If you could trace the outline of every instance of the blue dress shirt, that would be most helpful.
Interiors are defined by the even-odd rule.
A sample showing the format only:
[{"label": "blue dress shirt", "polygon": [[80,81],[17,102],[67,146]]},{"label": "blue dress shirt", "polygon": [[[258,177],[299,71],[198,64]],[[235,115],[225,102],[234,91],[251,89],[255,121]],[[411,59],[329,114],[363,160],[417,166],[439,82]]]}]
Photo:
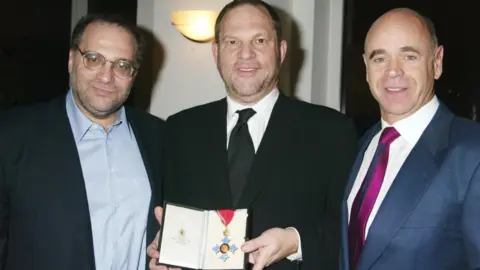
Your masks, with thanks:
[{"label": "blue dress shirt", "polygon": [[124,107],[120,108],[118,120],[106,130],[100,125],[93,122],[82,113],[74,100],[72,91],[70,88],[66,103],[67,112],[80,158],[87,195],[92,228],[96,270],[133,270],[145,268],[146,250],[146,229],[151,190],[145,167],[133,132],[127,120]]}]

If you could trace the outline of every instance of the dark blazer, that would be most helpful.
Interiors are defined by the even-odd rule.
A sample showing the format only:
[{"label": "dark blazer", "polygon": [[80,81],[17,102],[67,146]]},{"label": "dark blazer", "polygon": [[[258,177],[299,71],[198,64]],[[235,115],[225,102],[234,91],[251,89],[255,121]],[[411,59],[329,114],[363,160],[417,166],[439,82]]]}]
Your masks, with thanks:
[{"label": "dark blazer", "polygon": [[[50,270],[82,270],[95,269],[94,257],[90,218],[85,186],[79,157],[67,114],[65,96],[48,103],[22,108],[17,108],[0,113],[0,270],[25,270],[29,269]],[[159,227],[153,214],[153,207],[159,199],[161,152],[164,123],[158,118],[131,108],[126,108],[127,118],[135,134],[151,185],[152,193],[148,230],[147,245],[152,241]]]},{"label": "dark blazer", "polygon": [[[353,125],[349,119],[335,110],[294,100],[280,95],[274,107],[266,130],[255,157],[246,186],[237,205],[233,205],[229,186],[227,162],[226,127],[227,103],[225,99],[185,110],[172,116],[167,119],[167,130],[166,151],[167,158],[164,198],[173,202],[206,209],[231,208],[250,208],[252,221],[251,237],[257,237],[266,230],[275,227],[285,228],[291,226],[296,227],[301,236],[303,257],[302,269],[334,269],[338,262],[340,240],[339,235],[341,201],[349,170],[353,162],[356,151],[356,137]],[[297,262],[291,262],[285,259],[267,269],[296,269],[300,268]]]},{"label": "dark blazer", "polygon": [[[456,117],[442,104],[402,166],[380,208],[370,228],[357,270],[431,269],[447,270],[480,269],[480,125],[472,121]],[[381,126],[377,124],[366,134],[352,171],[344,199],[342,225],[342,270],[348,270],[348,233],[347,198],[362,162],[364,152],[373,138],[380,130]]]}]

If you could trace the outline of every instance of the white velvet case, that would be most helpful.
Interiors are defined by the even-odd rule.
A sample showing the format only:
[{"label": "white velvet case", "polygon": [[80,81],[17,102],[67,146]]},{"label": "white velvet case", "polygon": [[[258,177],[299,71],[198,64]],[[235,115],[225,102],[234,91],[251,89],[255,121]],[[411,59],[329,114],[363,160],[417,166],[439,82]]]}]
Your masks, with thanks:
[{"label": "white velvet case", "polygon": [[177,204],[165,203],[164,210],[163,224],[160,232],[159,245],[159,250],[160,254],[158,264],[166,265],[175,267],[195,269],[244,269],[246,263],[248,258],[241,250],[241,246],[247,239],[248,209],[236,209],[233,217],[227,227],[228,231],[227,237],[224,235],[225,227],[220,216],[216,210],[203,210]]}]

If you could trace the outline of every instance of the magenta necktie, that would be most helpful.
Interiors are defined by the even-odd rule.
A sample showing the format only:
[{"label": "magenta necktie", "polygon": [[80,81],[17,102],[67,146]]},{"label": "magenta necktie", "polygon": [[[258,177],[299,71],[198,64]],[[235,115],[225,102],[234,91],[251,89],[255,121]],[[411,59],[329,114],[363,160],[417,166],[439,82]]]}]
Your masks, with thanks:
[{"label": "magenta necktie", "polygon": [[350,269],[355,270],[359,260],[365,240],[365,231],[367,222],[383,182],[388,162],[390,144],[401,135],[392,127],[388,127],[383,130],[373,159],[368,170],[361,187],[358,192],[352,205],[350,216],[349,231],[349,251]]}]

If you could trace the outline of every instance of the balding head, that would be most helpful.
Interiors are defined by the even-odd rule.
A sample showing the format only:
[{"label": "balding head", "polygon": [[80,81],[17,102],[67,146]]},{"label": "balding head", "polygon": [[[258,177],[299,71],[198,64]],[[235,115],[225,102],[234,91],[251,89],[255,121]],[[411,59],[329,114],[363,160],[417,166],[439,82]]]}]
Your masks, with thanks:
[{"label": "balding head", "polygon": [[403,8],[388,11],[374,22],[367,35],[365,42],[364,55],[363,55],[367,70],[367,81],[370,87],[372,94],[379,103],[383,119],[389,123],[393,123],[409,116],[414,113],[432,99],[434,95],[434,80],[440,78],[442,71],[443,47],[438,44],[433,25],[430,21],[415,11]]},{"label": "balding head", "polygon": [[413,28],[417,28],[423,32],[430,40],[431,45],[434,50],[438,45],[438,40],[435,29],[434,23],[430,19],[411,9],[407,8],[396,8],[387,12],[380,17],[373,23],[368,32],[365,42],[365,50],[370,36],[377,31],[386,25],[391,24],[407,23],[416,24]]}]

